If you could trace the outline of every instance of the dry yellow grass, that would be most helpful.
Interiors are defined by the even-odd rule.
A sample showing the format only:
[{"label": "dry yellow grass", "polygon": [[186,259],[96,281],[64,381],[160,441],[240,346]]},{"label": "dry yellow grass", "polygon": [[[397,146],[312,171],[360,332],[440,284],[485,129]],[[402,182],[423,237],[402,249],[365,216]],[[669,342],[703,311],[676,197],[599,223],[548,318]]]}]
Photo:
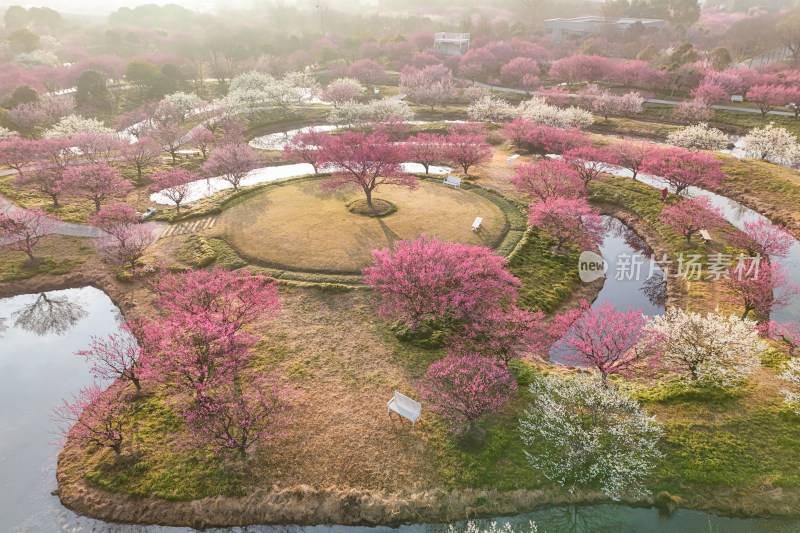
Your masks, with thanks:
[{"label": "dry yellow grass", "polygon": [[[393,202],[399,207],[396,212],[384,218],[370,218],[348,212],[345,205],[348,201],[364,197],[360,190],[329,194],[320,191],[320,180],[288,183],[226,210],[220,217],[209,235],[223,237],[243,256],[267,265],[303,271],[356,272],[370,263],[372,250],[391,246],[395,241],[413,239],[422,234],[448,241],[490,246],[500,241],[508,226],[501,208],[478,194],[423,181],[415,191],[389,186],[381,188],[374,196]],[[470,229],[477,216],[484,218],[481,228],[477,233]]]}]

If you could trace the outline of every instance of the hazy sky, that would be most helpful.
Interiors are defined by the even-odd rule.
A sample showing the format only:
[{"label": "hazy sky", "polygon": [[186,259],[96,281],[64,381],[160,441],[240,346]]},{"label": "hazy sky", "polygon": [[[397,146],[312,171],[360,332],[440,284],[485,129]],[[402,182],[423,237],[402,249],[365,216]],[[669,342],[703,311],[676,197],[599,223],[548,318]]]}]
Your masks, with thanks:
[{"label": "hazy sky", "polygon": [[64,13],[72,13],[106,15],[121,7],[132,7],[143,4],[165,4],[170,3],[184,6],[195,11],[215,11],[225,7],[250,7],[254,5],[254,0],[170,0],[166,1],[152,0],[28,0],[0,0],[0,8],[4,9],[11,5],[20,5],[24,7],[49,7]]}]

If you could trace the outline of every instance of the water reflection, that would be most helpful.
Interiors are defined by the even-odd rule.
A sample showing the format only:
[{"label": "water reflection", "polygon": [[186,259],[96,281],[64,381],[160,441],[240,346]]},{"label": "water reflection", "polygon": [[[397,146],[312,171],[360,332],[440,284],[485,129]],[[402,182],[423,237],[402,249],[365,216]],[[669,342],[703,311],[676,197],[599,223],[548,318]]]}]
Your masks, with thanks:
[{"label": "water reflection", "polygon": [[645,280],[639,290],[646,296],[650,303],[657,307],[665,307],[667,302],[666,283],[663,272],[655,272]]},{"label": "water reflection", "polygon": [[63,296],[55,296],[41,293],[32,303],[21,308],[11,315],[15,318],[14,325],[27,331],[32,332],[40,336],[51,335],[63,335],[68,331],[82,318],[86,316],[83,302],[78,298]]},{"label": "water reflection", "polygon": [[648,259],[652,257],[652,251],[648,246],[644,239],[618,219],[611,217],[605,217],[604,224],[605,236],[611,236],[621,238],[626,245],[636,252]]}]

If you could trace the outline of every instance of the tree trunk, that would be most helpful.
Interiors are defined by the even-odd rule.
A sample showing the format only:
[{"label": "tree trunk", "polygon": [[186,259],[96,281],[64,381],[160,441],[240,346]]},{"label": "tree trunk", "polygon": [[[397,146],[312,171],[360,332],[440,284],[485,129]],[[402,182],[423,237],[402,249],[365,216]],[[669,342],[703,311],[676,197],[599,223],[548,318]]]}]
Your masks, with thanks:
[{"label": "tree trunk", "polygon": [[60,205],[58,201],[57,195],[53,194],[50,194],[53,204],[53,207],[58,208],[60,208]]},{"label": "tree trunk", "polygon": [[373,209],[372,199],[371,194],[372,196],[372,190],[370,189],[365,189],[364,191],[366,196],[367,206],[371,209]]},{"label": "tree trunk", "polygon": [[100,200],[98,199],[94,199],[96,210],[95,212],[99,212],[99,211],[101,208]]},{"label": "tree trunk", "polygon": [[691,242],[691,237],[693,233],[694,232],[688,232],[686,235],[687,240],[687,244],[690,244]]},{"label": "tree trunk", "polygon": [[134,385],[137,391],[139,391],[141,390],[141,386],[140,381],[138,378],[134,377],[130,379],[132,380],[131,381]]},{"label": "tree trunk", "polygon": [[429,168],[430,164],[428,163],[423,163],[423,165],[425,169],[425,173],[428,174],[429,174]]}]

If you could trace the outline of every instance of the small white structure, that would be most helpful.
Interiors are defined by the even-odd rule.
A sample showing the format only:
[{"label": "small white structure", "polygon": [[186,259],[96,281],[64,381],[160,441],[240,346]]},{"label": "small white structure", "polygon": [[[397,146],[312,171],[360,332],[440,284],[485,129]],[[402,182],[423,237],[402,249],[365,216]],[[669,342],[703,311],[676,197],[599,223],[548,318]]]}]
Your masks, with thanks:
[{"label": "small white structure", "polygon": [[743,95],[732,95],[730,98],[731,102],[743,102],[744,100]]},{"label": "small white structure", "polygon": [[705,243],[710,243],[711,241],[711,237],[709,233],[706,229],[702,229],[698,231],[701,237]]},{"label": "small white structure", "polygon": [[190,149],[184,149],[175,151],[175,155],[177,159],[191,159],[201,157],[202,153],[200,150]]},{"label": "small white structure", "polygon": [[449,175],[443,180],[443,185],[451,185],[455,188],[460,188],[461,182],[461,178],[455,176]]},{"label": "small white structure", "polygon": [[421,411],[421,404],[397,391],[395,391],[393,396],[387,403],[388,414],[391,417],[392,412],[396,413],[401,416],[412,421],[412,429],[415,425],[415,421],[420,417]]},{"label": "small white structure", "polygon": [[476,217],[476,218],[472,225],[472,231],[476,233],[479,229],[482,223],[482,217]]},{"label": "small white structure", "polygon": [[515,160],[521,156],[519,154],[515,154],[507,158],[506,162],[507,166],[512,167],[514,163]]},{"label": "small white structure", "polygon": [[456,33],[436,32],[434,40],[434,49],[445,55],[451,55],[460,56],[466,54],[469,50],[470,33]]}]

